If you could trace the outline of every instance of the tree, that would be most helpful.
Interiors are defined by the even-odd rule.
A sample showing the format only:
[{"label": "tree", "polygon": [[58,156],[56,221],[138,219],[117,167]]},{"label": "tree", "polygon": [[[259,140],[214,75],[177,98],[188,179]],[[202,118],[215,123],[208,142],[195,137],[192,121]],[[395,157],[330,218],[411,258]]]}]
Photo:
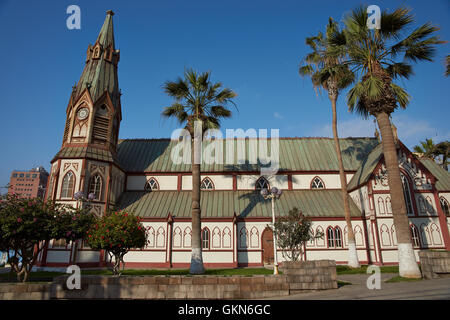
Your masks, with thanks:
[{"label": "tree", "polygon": [[87,235],[86,240],[88,245],[93,249],[98,250],[102,249],[107,251],[114,260],[113,271],[114,275],[121,276],[120,267],[120,263],[122,263],[123,269],[125,264],[123,258],[128,251],[133,248],[144,248],[147,244],[147,231],[141,222],[140,218],[123,211],[118,212],[109,212],[99,218],[97,218],[95,222],[86,233]]},{"label": "tree", "polygon": [[288,215],[277,219],[275,223],[275,229],[277,236],[277,245],[284,250],[282,250],[282,254],[285,259],[292,261],[298,261],[303,251],[303,247],[306,242],[312,240],[319,238],[323,238],[323,233],[319,232],[314,235],[311,228],[312,223],[310,219],[304,216],[297,208],[294,208],[289,211]]},{"label": "tree", "polygon": [[331,102],[332,110],[332,128],[336,154],[338,162],[342,197],[346,222],[349,231],[348,236],[349,243],[348,250],[348,265],[356,269],[360,266],[357,253],[354,234],[351,221],[350,211],[349,196],[347,190],[347,181],[343,163],[337,127],[337,114],[336,107],[339,91],[350,85],[354,79],[354,75],[349,69],[347,65],[341,63],[344,57],[344,53],[334,49],[329,42],[329,38],[343,36],[339,29],[338,24],[330,17],[324,36],[320,31],[317,36],[306,39],[306,44],[313,50],[305,58],[299,70],[300,76],[308,76],[311,78],[314,88],[324,88],[328,93],[328,97]]},{"label": "tree", "polygon": [[227,107],[231,104],[235,105],[232,99],[237,96],[233,91],[227,88],[222,88],[221,82],[212,83],[210,79],[210,72],[206,72],[199,74],[191,69],[184,73],[184,79],[180,78],[175,82],[168,81],[163,85],[164,90],[170,97],[176,100],[170,107],[165,107],[162,113],[164,117],[173,117],[188,130],[192,138],[191,158],[192,178],[192,205],[191,209],[192,217],[192,242],[190,272],[192,274],[200,274],[204,273],[201,244],[201,214],[200,201],[201,197],[200,164],[193,159],[200,159],[199,155],[201,151],[197,143],[194,143],[194,128],[195,122],[200,125],[201,135],[200,140],[205,130],[220,128],[220,118],[227,118],[231,116],[231,112]]},{"label": "tree", "polygon": [[448,171],[448,162],[450,147],[450,141],[446,140],[448,141],[443,141],[437,144],[436,147],[436,155],[439,156],[437,157],[442,156],[442,162],[441,164],[446,171]]},{"label": "tree", "polygon": [[425,141],[421,141],[420,144],[415,146],[414,149],[415,152],[422,154],[422,156],[432,158],[434,161],[436,157],[436,146],[433,141],[431,137],[430,139],[425,139]]},{"label": "tree", "polygon": [[439,143],[435,144],[431,138],[429,139],[425,139],[425,141],[421,141],[420,144],[414,147],[414,151],[421,154],[422,156],[430,158],[438,162],[440,161],[440,164],[447,172],[448,168],[448,161],[450,146],[450,141],[443,141]]},{"label": "tree", "polygon": [[39,254],[48,242],[52,239],[64,239],[68,242],[83,238],[90,225],[94,219],[93,215],[80,209],[75,209],[69,206],[57,204],[52,201],[45,202],[39,198],[31,199],[20,199],[15,195],[9,195],[7,200],[3,200],[0,212],[0,250],[8,252],[8,262],[11,266],[11,272],[16,273],[18,281],[27,281],[30,272],[36,261]]},{"label": "tree", "polygon": [[416,261],[411,241],[411,236],[399,168],[396,145],[389,117],[397,107],[406,108],[411,98],[404,89],[392,81],[399,78],[408,79],[412,73],[410,62],[431,61],[435,50],[435,45],[442,43],[437,36],[432,36],[438,29],[428,22],[409,33],[405,30],[415,21],[408,8],[400,8],[390,13],[386,11],[381,12],[381,29],[370,29],[367,25],[368,18],[367,7],[361,7],[352,11],[344,20],[345,26],[344,37],[336,37],[331,41],[337,50],[344,49],[348,54],[348,59],[345,63],[351,66],[353,71],[358,75],[358,81],[350,90],[347,95],[347,101],[350,111],[359,113],[366,118],[370,115],[376,118],[381,134],[384,158],[388,175],[388,180],[392,202],[393,218],[397,237],[399,261],[399,272],[401,277],[420,278],[421,274]]}]

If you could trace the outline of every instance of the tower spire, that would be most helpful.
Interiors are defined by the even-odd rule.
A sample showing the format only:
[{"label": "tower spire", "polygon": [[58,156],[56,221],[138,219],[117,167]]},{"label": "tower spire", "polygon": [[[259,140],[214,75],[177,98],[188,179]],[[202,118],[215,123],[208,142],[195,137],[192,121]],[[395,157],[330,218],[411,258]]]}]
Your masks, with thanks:
[{"label": "tower spire", "polygon": [[86,63],[82,74],[77,84],[73,100],[77,100],[87,88],[94,104],[106,91],[109,95],[114,107],[120,110],[120,96],[117,72],[117,67],[120,57],[120,51],[115,49],[113,22],[113,16],[114,14],[112,10],[108,10],[102,27],[96,41],[93,46],[89,44],[87,52]]}]

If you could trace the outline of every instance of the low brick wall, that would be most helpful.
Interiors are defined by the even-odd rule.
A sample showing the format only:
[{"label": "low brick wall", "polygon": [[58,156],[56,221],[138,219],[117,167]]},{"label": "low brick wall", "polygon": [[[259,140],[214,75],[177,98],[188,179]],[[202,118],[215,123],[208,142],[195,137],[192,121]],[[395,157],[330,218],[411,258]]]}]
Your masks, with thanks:
[{"label": "low brick wall", "polygon": [[289,285],[285,276],[257,276],[252,277],[242,276],[130,276],[113,277],[109,276],[82,276],[81,290],[67,290],[66,285],[67,276],[62,276],[55,279],[55,293],[54,298],[59,299],[178,299],[254,299],[289,295]]},{"label": "low brick wall", "polygon": [[281,269],[286,277],[289,284],[291,293],[303,290],[317,290],[334,289],[338,288],[337,281],[337,277],[336,264],[334,260],[317,260],[313,261],[284,262]]},{"label": "low brick wall", "polygon": [[52,283],[0,283],[0,300],[47,300],[51,298],[51,289]]},{"label": "low brick wall", "polygon": [[69,290],[66,286],[68,275],[61,276],[54,279],[53,283],[37,284],[33,283],[17,284],[0,284],[0,299],[257,299],[284,296],[304,290],[319,290],[337,288],[336,271],[335,261],[325,260],[318,261],[294,262],[285,262],[282,268],[283,274],[279,275],[235,276],[123,276],[119,277],[105,276],[91,276],[85,275],[81,277],[81,289]]},{"label": "low brick wall", "polygon": [[420,261],[422,274],[424,278],[429,279],[437,278],[445,276],[450,276],[450,251],[420,251],[419,254]]}]

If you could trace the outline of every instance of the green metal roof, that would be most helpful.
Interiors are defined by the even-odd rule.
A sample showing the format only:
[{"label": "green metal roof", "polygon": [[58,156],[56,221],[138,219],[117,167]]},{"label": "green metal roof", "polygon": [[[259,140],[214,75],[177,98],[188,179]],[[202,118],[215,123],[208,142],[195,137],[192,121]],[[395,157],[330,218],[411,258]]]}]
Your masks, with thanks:
[{"label": "green metal roof", "polygon": [[421,162],[431,173],[437,180],[435,186],[438,191],[450,191],[450,173],[443,168],[439,165],[433,160],[428,158],[418,158]]},{"label": "green metal roof", "polygon": [[[73,93],[73,96],[76,101],[87,87],[94,103],[107,91],[115,107],[119,107],[120,96],[117,71],[117,66],[113,63],[105,60],[103,53],[106,48],[111,45],[115,56],[120,53],[115,49],[112,14],[109,10],[106,17],[97,39],[103,49],[99,59],[88,59],[81,76]],[[89,46],[89,50],[93,47]]]},{"label": "green metal roof", "polygon": [[[136,191],[128,191],[123,193],[117,205],[117,209],[131,212],[143,218],[166,218],[169,213],[179,218],[191,218],[191,191],[156,191],[152,192]],[[204,191],[201,195],[202,218],[232,218],[235,212],[239,218],[271,217],[271,207],[270,200],[265,200],[258,192],[252,191]],[[277,216],[286,214],[295,207],[301,210],[306,216],[315,217],[344,217],[344,211],[341,190],[324,190],[300,190],[284,191],[281,197],[275,201],[275,211]],[[361,213],[355,204],[350,201],[351,217],[360,217]]]},{"label": "green metal roof", "polygon": [[[131,139],[119,141],[117,152],[119,161],[127,172],[191,172],[191,164],[176,164],[171,161],[171,151],[178,142],[168,139]],[[280,138],[279,143],[280,162],[279,171],[335,171],[339,170],[333,139],[329,138]],[[345,170],[356,172],[367,156],[378,143],[376,138],[346,138],[340,140]],[[237,164],[237,139],[223,140],[223,158],[225,163],[226,155],[226,142],[231,140],[234,144],[234,164],[201,164],[201,172],[252,171],[260,171],[260,166],[248,163],[249,138],[245,140],[246,156],[246,164]],[[268,139],[267,145],[270,155],[270,139]],[[203,142],[205,146],[211,142]]]},{"label": "green metal roof", "polygon": [[111,152],[107,150],[103,150],[91,147],[64,147],[54,157],[51,162],[53,163],[56,159],[61,158],[88,158],[101,161],[111,162],[115,162],[119,165],[116,158]]},{"label": "green metal roof", "polygon": [[362,161],[360,166],[357,171],[352,178],[347,187],[348,190],[351,190],[367,182],[376,166],[383,155],[382,150],[382,144],[380,143],[372,150],[366,158]]}]

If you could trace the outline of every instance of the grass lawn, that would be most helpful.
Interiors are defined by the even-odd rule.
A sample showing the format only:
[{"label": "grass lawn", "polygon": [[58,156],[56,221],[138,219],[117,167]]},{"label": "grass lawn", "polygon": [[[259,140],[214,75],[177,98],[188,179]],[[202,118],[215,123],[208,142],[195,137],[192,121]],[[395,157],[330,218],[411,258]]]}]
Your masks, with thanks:
[{"label": "grass lawn", "polygon": [[[366,265],[362,266],[359,268],[351,268],[347,266],[341,265],[337,265],[339,266],[336,266],[338,275],[349,274],[366,274],[368,266]],[[380,269],[382,273],[397,273],[400,271],[399,270],[398,266],[381,266]]]},{"label": "grass lawn", "polygon": [[[219,275],[226,276],[241,275],[245,276],[262,275],[268,275],[273,274],[273,270],[262,268],[237,268],[233,269],[205,269],[205,275]],[[158,275],[189,275],[189,269],[126,269],[121,274],[125,276],[142,276],[149,275],[147,276]],[[41,282],[51,282],[53,278],[62,275],[68,275],[65,273],[57,272],[38,271],[40,272],[32,272],[29,276],[29,280],[27,281],[34,282],[38,281]],[[82,270],[82,275],[113,275],[112,271],[104,269],[99,270]],[[9,273],[0,273],[0,282],[9,282]],[[12,280],[15,282],[16,277],[14,273]]]},{"label": "grass lawn", "polygon": [[[205,269],[205,275],[221,275],[225,276],[240,275],[248,276],[257,275],[266,275],[273,274],[273,270],[268,269],[264,268],[237,268],[233,269]],[[121,274],[130,276],[137,275],[135,276],[152,275],[189,275],[189,270],[187,269],[125,269]],[[86,270],[81,273],[87,275],[113,275],[112,271],[108,270]]]}]

